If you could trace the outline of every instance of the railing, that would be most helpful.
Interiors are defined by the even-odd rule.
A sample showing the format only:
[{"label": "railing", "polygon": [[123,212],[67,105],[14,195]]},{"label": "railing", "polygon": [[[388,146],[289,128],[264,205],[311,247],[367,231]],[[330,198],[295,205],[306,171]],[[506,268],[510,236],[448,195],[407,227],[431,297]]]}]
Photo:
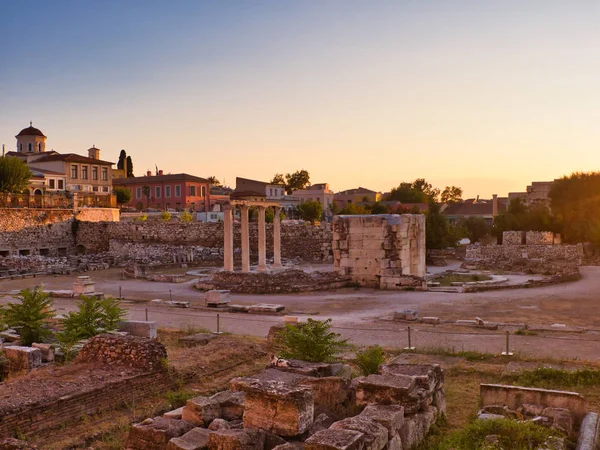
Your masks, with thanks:
[{"label": "railing", "polygon": [[45,193],[40,195],[4,193],[0,195],[0,208],[49,208],[72,209],[78,207],[117,208],[116,195],[83,194],[75,193]]}]

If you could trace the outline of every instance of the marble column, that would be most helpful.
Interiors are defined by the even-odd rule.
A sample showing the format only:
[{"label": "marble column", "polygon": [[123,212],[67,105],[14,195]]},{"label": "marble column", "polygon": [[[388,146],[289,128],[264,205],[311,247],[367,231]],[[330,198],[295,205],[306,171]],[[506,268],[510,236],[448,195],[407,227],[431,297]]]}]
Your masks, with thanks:
[{"label": "marble column", "polygon": [[280,207],[274,207],[273,232],[273,243],[274,257],[273,268],[282,268],[281,259],[281,237],[280,239],[281,230]]},{"label": "marble column", "polygon": [[267,269],[266,262],[266,208],[263,206],[258,206],[258,267],[257,271],[264,271]]},{"label": "marble column", "polygon": [[241,212],[241,248],[242,270],[243,273],[247,273],[250,272],[250,257],[249,234],[249,207],[245,205],[240,206]]},{"label": "marble column", "polygon": [[233,244],[233,224],[232,205],[225,205],[224,210],[224,271],[234,271]]}]

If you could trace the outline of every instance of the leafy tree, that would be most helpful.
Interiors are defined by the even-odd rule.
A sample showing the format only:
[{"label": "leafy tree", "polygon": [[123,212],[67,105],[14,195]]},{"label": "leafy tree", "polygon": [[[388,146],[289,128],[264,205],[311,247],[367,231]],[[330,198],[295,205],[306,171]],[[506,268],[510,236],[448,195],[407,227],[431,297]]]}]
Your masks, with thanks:
[{"label": "leafy tree", "polygon": [[490,235],[492,231],[492,227],[486,222],[484,218],[475,216],[471,216],[461,220],[459,223],[459,227],[461,227],[464,231],[463,235],[469,238],[472,243],[477,242]]},{"label": "leafy tree", "polygon": [[430,202],[428,211],[426,215],[426,249],[441,249],[456,245],[458,240],[455,231],[450,225],[446,217],[440,213],[441,208],[440,205],[434,202]]},{"label": "leafy tree", "polygon": [[505,231],[559,231],[559,226],[555,218],[551,216],[550,210],[542,203],[527,205],[519,198],[511,200],[508,208],[494,218],[493,234],[497,236],[501,235]]},{"label": "leafy tree", "polygon": [[116,196],[117,203],[120,205],[127,204],[132,198],[132,193],[130,189],[123,187],[113,187],[113,192]]},{"label": "leafy tree", "polygon": [[142,187],[142,189],[143,195],[146,197],[147,201],[147,206],[151,205],[150,204],[150,200],[151,190],[150,186],[146,185]]},{"label": "leafy tree", "polygon": [[215,177],[217,176],[209,176],[207,180],[211,186],[221,186],[221,182]]},{"label": "leafy tree", "polygon": [[5,156],[0,158],[0,193],[21,193],[28,187],[30,178],[32,177],[32,173],[28,166],[21,160],[18,158]]},{"label": "leafy tree", "polygon": [[284,175],[279,173],[276,173],[270,183],[271,184],[283,185],[287,184],[285,182]]},{"label": "leafy tree", "polygon": [[412,183],[412,187],[414,191],[424,193],[428,200],[436,202],[441,191],[437,188],[435,188],[423,178],[419,178]]},{"label": "leafy tree", "polygon": [[388,208],[384,205],[379,202],[377,202],[372,205],[371,206],[371,214],[384,214],[388,213]]},{"label": "leafy tree", "polygon": [[126,161],[127,159],[127,171],[126,176],[127,178],[134,177],[133,170],[133,165],[131,156],[127,156]]},{"label": "leafy tree", "polygon": [[48,320],[52,318],[55,314],[52,301],[47,294],[43,292],[42,288],[38,285],[34,290],[26,289],[19,292],[20,303],[8,303],[6,310],[4,312],[4,319],[9,327],[16,327],[20,336],[23,345],[28,346],[35,342],[41,342],[51,334],[50,330],[45,327]]},{"label": "leafy tree", "polygon": [[359,205],[353,203],[349,203],[343,208],[339,211],[340,216],[341,215],[356,215],[369,214],[370,212],[365,206]]},{"label": "leafy tree", "polygon": [[371,374],[377,374],[378,372],[379,366],[385,362],[385,355],[381,346],[375,345],[367,348],[356,353],[356,363],[363,374],[363,375],[367,376]]},{"label": "leafy tree", "polygon": [[295,190],[301,190],[310,184],[310,175],[306,170],[302,169],[291,174],[286,174],[286,179],[285,186],[287,194],[291,194]]},{"label": "leafy tree", "polygon": [[440,198],[442,203],[458,203],[462,201],[462,196],[463,192],[462,188],[455,186],[446,186],[442,192]]},{"label": "leafy tree", "polygon": [[265,219],[266,223],[273,223],[274,219],[274,212],[272,208],[267,208],[265,211]]},{"label": "leafy tree", "polygon": [[329,206],[329,210],[331,211],[332,215],[336,215],[339,214],[340,208],[338,204],[334,199]]},{"label": "leafy tree", "polygon": [[388,200],[392,200],[399,201],[403,203],[425,203],[431,201],[436,201],[440,193],[439,189],[435,188],[423,178],[419,178],[411,183],[406,182],[402,182],[397,188],[393,188],[388,196]]},{"label": "leafy tree", "polygon": [[123,170],[124,168],[125,163],[127,159],[127,155],[125,150],[123,148],[120,152],[117,164],[117,169],[119,170]]},{"label": "leafy tree", "polygon": [[340,334],[331,331],[331,319],[321,321],[308,318],[306,322],[298,325],[286,324],[286,328],[278,334],[278,342],[283,348],[282,356],[286,358],[297,359],[314,362],[325,362],[334,360],[337,355],[347,347],[347,339],[341,339]]},{"label": "leafy tree", "polygon": [[322,203],[315,201],[305,201],[298,206],[297,210],[303,220],[313,223],[321,218],[322,214]]}]

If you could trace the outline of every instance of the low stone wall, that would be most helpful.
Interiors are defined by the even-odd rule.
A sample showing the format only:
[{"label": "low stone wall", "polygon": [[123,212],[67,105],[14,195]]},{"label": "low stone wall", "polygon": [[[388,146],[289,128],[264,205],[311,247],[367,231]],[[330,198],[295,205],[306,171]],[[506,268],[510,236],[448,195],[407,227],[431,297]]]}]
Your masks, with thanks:
[{"label": "low stone wall", "polygon": [[119,222],[120,218],[120,213],[119,209],[115,208],[81,208],[76,212],[75,219],[86,222]]},{"label": "low stone wall", "polygon": [[0,233],[19,231],[40,226],[70,221],[73,217],[73,209],[67,209],[20,208],[0,208]]},{"label": "low stone wall", "polygon": [[483,246],[475,244],[467,246],[466,259],[500,259],[507,260],[530,259],[560,260],[567,261],[578,262],[584,257],[583,244],[565,245],[497,245]]}]

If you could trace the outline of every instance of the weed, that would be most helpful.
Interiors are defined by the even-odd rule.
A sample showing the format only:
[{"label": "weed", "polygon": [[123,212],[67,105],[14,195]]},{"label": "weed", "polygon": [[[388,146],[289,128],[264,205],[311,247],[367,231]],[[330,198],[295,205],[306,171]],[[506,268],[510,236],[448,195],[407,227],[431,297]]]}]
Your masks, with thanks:
[{"label": "weed", "polygon": [[331,331],[331,319],[321,321],[308,318],[306,323],[301,326],[286,324],[286,327],[278,334],[277,341],[284,349],[282,356],[288,358],[298,359],[315,362],[332,361],[347,345],[347,339],[341,339],[340,334]]},{"label": "weed", "polygon": [[455,351],[453,347],[452,349],[441,347],[425,347],[412,352],[424,354],[440,356],[448,356],[464,358],[466,360],[470,362],[480,361],[484,361],[492,359],[495,357],[493,354],[477,352],[478,351]]},{"label": "weed", "polygon": [[178,408],[185,405],[187,401],[194,396],[194,393],[190,391],[180,389],[176,391],[168,391],[165,395],[166,399],[173,408]]},{"label": "weed", "polygon": [[363,375],[368,375],[377,373],[379,366],[385,362],[385,355],[382,348],[378,345],[368,347],[364,350],[361,350],[356,353],[356,364],[360,369]]}]

